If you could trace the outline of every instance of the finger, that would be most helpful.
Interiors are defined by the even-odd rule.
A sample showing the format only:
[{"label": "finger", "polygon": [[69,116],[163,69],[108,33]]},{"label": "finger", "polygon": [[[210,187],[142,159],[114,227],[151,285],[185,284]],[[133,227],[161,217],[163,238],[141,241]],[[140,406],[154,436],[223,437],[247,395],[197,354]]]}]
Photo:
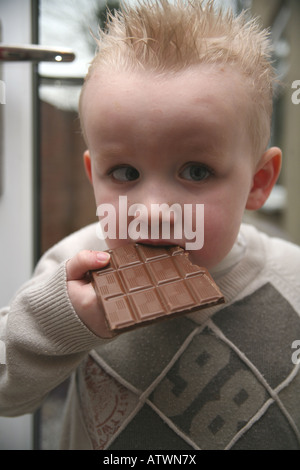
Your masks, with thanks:
[{"label": "finger", "polygon": [[107,265],[110,258],[110,255],[106,252],[87,250],[83,250],[76,255],[67,262],[66,269],[67,277],[67,281],[83,279],[86,275],[87,271],[99,269]]}]

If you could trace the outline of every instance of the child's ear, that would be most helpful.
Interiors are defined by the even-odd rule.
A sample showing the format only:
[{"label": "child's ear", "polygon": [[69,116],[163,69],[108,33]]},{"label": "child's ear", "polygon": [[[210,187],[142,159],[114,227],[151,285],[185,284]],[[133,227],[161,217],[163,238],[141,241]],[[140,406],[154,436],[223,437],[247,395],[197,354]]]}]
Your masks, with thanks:
[{"label": "child's ear", "polygon": [[270,147],[262,156],[255,170],[252,182],[252,187],[247,200],[246,209],[251,210],[257,210],[263,206],[276,182],[280,172],[282,153],[280,149],[276,147]]},{"label": "child's ear", "polygon": [[92,183],[92,176],[91,163],[91,159],[90,154],[88,150],[86,150],[83,155],[84,165],[85,170],[88,178],[91,183]]}]

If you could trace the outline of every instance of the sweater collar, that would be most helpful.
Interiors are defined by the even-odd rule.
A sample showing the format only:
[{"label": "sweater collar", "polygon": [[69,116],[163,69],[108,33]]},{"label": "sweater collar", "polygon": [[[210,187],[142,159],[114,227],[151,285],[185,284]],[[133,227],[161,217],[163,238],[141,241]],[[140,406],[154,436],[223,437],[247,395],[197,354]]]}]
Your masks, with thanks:
[{"label": "sweater collar", "polygon": [[245,238],[241,232],[239,232],[238,236],[232,248],[225,258],[216,266],[209,272],[216,281],[227,273],[244,257],[246,249],[246,242]]}]

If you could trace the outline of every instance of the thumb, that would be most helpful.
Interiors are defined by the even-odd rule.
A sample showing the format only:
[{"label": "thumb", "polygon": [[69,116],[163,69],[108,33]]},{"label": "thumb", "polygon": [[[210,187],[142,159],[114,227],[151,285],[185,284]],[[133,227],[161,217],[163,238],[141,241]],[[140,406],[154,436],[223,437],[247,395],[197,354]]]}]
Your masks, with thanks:
[{"label": "thumb", "polygon": [[89,270],[93,270],[100,269],[108,264],[110,257],[109,253],[105,252],[88,250],[83,250],[78,253],[72,258],[68,261],[66,265],[67,281],[83,279],[86,275]]}]

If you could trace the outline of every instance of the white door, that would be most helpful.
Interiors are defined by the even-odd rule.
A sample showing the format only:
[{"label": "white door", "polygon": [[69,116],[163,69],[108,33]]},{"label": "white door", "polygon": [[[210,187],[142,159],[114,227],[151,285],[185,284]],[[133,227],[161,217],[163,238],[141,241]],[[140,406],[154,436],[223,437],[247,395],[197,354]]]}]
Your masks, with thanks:
[{"label": "white door", "polygon": [[[34,190],[33,175],[33,158],[34,152],[33,133],[33,109],[32,64],[28,62],[1,62],[1,67],[0,134],[1,138],[0,175],[1,180],[0,189],[0,261],[1,265],[0,280],[0,305],[4,307],[21,284],[29,278],[32,272],[34,260],[33,250],[34,230],[33,195]],[[32,43],[31,30],[31,0],[0,0],[1,42],[7,44],[28,44]],[[26,415],[18,418],[0,418],[0,450],[31,449],[33,445],[33,436],[32,415]]]}]

